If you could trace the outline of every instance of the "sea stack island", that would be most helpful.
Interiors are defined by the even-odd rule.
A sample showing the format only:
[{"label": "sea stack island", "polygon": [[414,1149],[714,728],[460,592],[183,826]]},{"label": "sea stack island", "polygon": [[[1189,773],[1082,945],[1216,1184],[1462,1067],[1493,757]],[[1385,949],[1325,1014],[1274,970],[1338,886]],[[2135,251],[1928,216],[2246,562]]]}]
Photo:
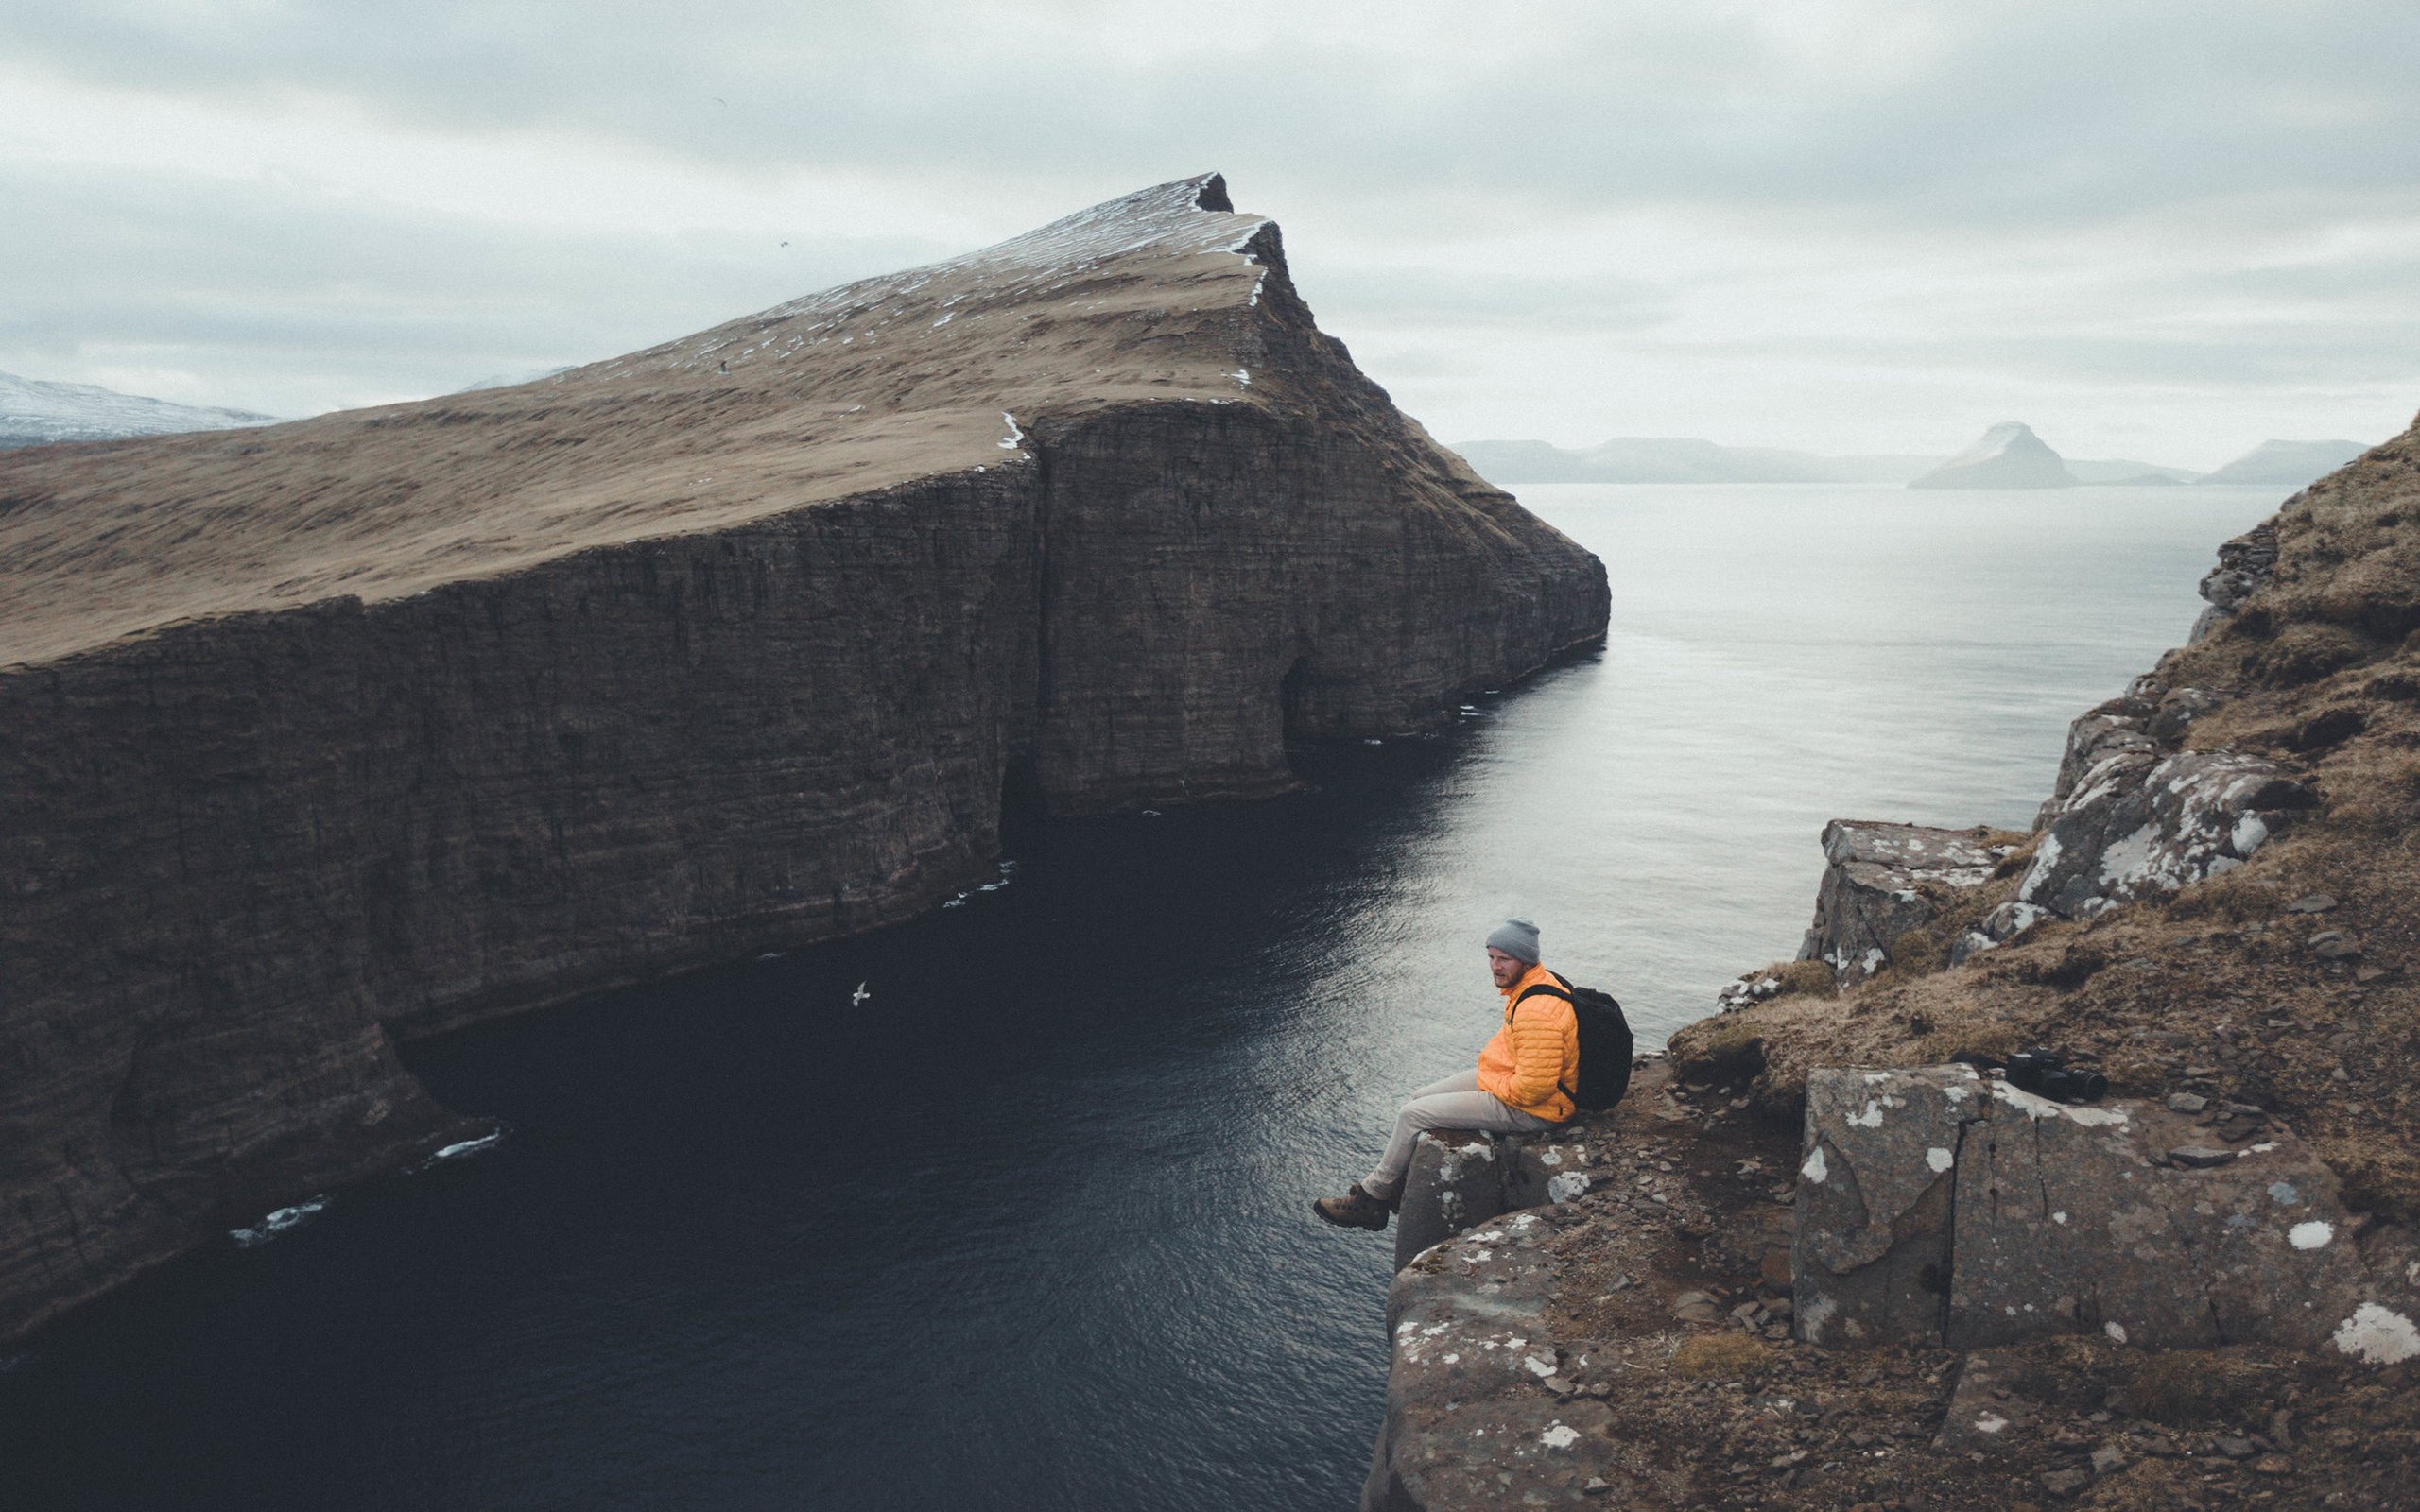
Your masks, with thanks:
[{"label": "sea stack island", "polygon": [[1316,324],[1290,281],[1276,224],[1236,212],[1212,174],[1138,192],[961,259],[836,288],[680,340],[524,385],[248,430],[31,449],[0,456],[0,1339],[11,1338],[245,1219],[485,1132],[427,1096],[395,1057],[395,1041],[653,976],[869,930],[936,906],[996,865],[1004,790],[1069,816],[1287,791],[1288,737],[1388,736],[1443,724],[1465,691],[1501,685],[1604,635],[1609,600],[1601,563],[1431,442]]}]

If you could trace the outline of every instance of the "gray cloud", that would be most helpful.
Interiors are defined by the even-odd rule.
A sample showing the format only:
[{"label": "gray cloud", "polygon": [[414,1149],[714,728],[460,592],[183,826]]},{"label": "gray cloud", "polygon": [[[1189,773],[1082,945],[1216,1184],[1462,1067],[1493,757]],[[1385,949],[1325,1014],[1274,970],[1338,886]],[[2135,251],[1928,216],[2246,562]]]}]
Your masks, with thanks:
[{"label": "gray cloud", "polygon": [[282,415],[442,392],[491,374],[580,362],[667,339],[815,288],[938,256],[936,245],[890,239],[799,238],[788,249],[764,236],[545,232],[361,201],[306,185],[260,181],[201,182],[177,176],[0,165],[0,199],[13,210],[0,224],[0,259],[12,297],[0,310],[0,350],[16,368],[37,372],[108,368],[209,372],[223,402]]},{"label": "gray cloud", "polygon": [[0,12],[0,56],[27,75],[274,121],[352,115],[395,133],[535,156],[559,149],[776,189],[802,172],[871,183],[930,221],[923,236],[866,230],[850,197],[763,212],[795,245],[777,258],[758,225],[687,230],[635,212],[600,232],[497,210],[435,215],[365,186],[65,166],[0,149],[0,280],[19,295],[0,310],[0,364],[56,377],[160,369],[207,388],[170,397],[288,410],[409,392],[624,350],[846,278],[957,250],[1142,183],[1218,166],[1245,205],[1286,219],[1299,279],[1322,316],[1458,435],[1505,409],[1486,372],[1547,368],[1597,386],[1533,427],[1653,404],[1674,365],[1734,370],[1743,405],[1793,402],[1756,363],[1784,359],[1812,387],[2003,377],[2012,401],[2063,376],[2122,403],[2124,384],[2233,391],[2251,414],[2266,389],[2367,393],[2420,385],[2420,10],[2404,0],[1841,1],[1784,7],[1664,3],[1184,9],[1097,3],[811,7],[747,0],[704,11],[630,0],[241,5],[21,0]]},{"label": "gray cloud", "polygon": [[[16,58],[85,79],[195,97],[269,102],[300,94],[336,94],[397,123],[457,132],[555,127],[741,169],[804,164],[1140,182],[1217,148],[1354,198],[1453,196],[1476,201],[1589,198],[1862,207],[1875,213],[1985,221],[2083,215],[2199,198],[2281,190],[2400,188],[2420,180],[2420,110],[2407,60],[2420,54],[2420,12],[2400,0],[2280,6],[2263,0],[1785,8],[1558,5],[1472,12],[1431,51],[1405,58],[1402,25],[1322,37],[1284,31],[1237,43],[1155,49],[1104,37],[1112,7],[717,7],[704,25],[692,8],[649,4],[434,4],[156,5],[22,0],[0,17],[0,38]],[[1825,55],[1772,19],[1828,11],[1844,19]]]}]

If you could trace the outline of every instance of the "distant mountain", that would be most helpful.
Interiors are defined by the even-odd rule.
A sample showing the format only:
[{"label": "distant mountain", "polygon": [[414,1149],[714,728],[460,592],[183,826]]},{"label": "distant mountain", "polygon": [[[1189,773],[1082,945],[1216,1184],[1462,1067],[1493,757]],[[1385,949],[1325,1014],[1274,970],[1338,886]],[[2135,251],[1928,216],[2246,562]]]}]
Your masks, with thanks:
[{"label": "distant mountain", "polygon": [[256,425],[272,422],[275,417],[232,409],[187,406],[155,399],[122,394],[97,386],[32,380],[0,372],[0,450],[66,441],[84,441]]},{"label": "distant mountain", "polygon": [[2023,422],[2008,421],[1993,425],[1970,447],[1908,484],[1910,489],[2031,489],[2074,487],[2078,482],[2062,458]]},{"label": "distant mountain", "polygon": [[2191,470],[2122,459],[2090,460],[2066,458],[2066,469],[2080,484],[2143,486],[2168,486],[2187,484],[2196,480],[2198,474]]},{"label": "distant mountain", "polygon": [[[1586,450],[1564,449],[1536,439],[1486,439],[1460,443],[1454,447],[1486,480],[1502,487],[1562,483],[1631,484],[1858,483],[1886,486],[1904,486],[1946,465],[1939,455],[1830,455],[1778,448],[1734,447],[1693,438],[1618,438]],[[2191,482],[2198,476],[2192,470],[2124,459],[2066,461],[2070,481],[2094,484],[2163,486]],[[2043,446],[2024,426],[2015,427],[2037,446]]]},{"label": "distant mountain", "polygon": [[1891,455],[1827,456],[1787,449],[1734,447],[1693,438],[1618,438],[1584,451],[1565,450],[1539,440],[1475,440],[1454,447],[1485,479],[1503,487],[1549,483],[1654,483],[1658,484],[1859,482],[1903,484],[1938,462],[1936,457]]},{"label": "distant mountain", "polygon": [[2255,484],[2299,487],[2328,474],[2370,449],[2366,445],[2347,440],[2290,440],[2272,439],[2197,481],[2209,484]]}]

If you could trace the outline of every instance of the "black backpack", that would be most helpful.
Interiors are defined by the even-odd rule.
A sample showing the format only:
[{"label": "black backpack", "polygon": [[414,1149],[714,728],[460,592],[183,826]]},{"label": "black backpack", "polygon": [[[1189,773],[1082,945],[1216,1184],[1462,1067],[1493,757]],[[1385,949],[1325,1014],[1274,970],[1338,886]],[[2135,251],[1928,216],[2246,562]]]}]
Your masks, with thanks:
[{"label": "black backpack", "polygon": [[1514,1002],[1512,1011],[1531,996],[1549,996],[1571,1004],[1577,1022],[1579,1048],[1578,1087],[1560,1087],[1582,1111],[1601,1111],[1615,1107],[1627,1092],[1633,1070],[1634,1038],[1617,1001],[1600,990],[1574,986],[1558,973],[1547,972],[1560,987],[1538,984],[1526,988]]}]

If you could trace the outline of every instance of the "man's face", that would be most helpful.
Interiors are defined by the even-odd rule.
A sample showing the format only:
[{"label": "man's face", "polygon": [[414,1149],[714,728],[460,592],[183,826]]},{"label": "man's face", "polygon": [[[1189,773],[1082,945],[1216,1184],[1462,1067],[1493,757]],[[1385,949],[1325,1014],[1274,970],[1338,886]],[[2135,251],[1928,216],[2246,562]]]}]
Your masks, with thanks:
[{"label": "man's face", "polygon": [[1493,979],[1499,988],[1511,987],[1528,969],[1529,963],[1522,961],[1499,949],[1489,947],[1486,952]]}]

